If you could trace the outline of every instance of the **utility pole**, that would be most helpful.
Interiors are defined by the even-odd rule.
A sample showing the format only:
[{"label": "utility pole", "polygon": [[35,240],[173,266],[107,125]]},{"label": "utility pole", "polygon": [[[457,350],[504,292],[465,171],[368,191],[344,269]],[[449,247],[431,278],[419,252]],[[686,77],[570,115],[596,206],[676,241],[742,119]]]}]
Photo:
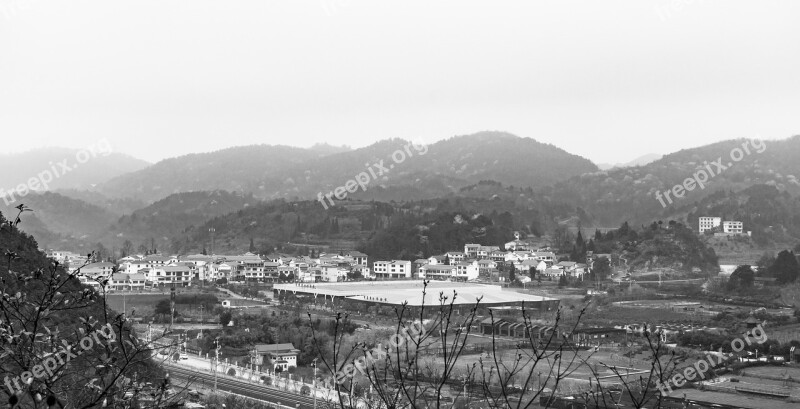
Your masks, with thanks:
[{"label": "utility pole", "polygon": [[313,363],[314,370],[313,387],[314,388],[313,393],[314,395],[313,400],[314,398],[313,408],[316,409],[317,407],[317,389],[316,385],[317,379],[317,363],[316,363],[318,358],[314,358]]},{"label": "utility pole", "polygon": [[200,308],[201,317],[200,326],[200,337],[202,340],[202,335],[203,327],[202,329],[203,321],[203,315],[204,307],[201,303]]},{"label": "utility pole", "polygon": [[170,298],[171,318],[169,330],[171,331],[174,323],[175,305],[175,292],[176,294],[175,286],[174,277],[171,284]]},{"label": "utility pole", "polygon": [[216,393],[217,387],[217,368],[219,360],[219,338],[218,336],[215,340],[215,356],[213,372],[214,374],[214,390]]}]

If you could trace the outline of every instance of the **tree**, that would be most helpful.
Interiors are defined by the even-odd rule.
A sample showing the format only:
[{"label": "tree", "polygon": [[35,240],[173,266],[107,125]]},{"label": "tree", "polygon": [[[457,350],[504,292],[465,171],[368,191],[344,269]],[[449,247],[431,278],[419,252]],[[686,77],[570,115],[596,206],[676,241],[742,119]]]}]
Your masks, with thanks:
[{"label": "tree", "polygon": [[599,257],[593,264],[592,273],[596,280],[601,281],[605,280],[611,273],[610,261],[605,257]]},{"label": "tree", "polygon": [[736,269],[729,278],[726,286],[728,290],[734,291],[738,291],[752,288],[754,281],[755,274],[750,265],[740,265]]},{"label": "tree", "polygon": [[[165,392],[170,386],[162,370],[151,358],[153,351],[162,348],[155,345],[164,339],[156,334],[151,343],[139,338],[132,322],[109,307],[104,285],[97,290],[82,284],[82,280],[99,285],[103,279],[84,273],[83,268],[90,263],[73,265],[69,271],[40,252],[32,238],[16,229],[21,220],[18,214],[15,221],[8,221],[0,214],[0,247],[6,249],[4,268],[0,270],[0,341],[0,376],[5,377],[6,385],[0,389],[0,401],[9,407],[22,408],[48,407],[93,408],[104,406],[103,402],[114,403],[121,402],[126,394],[136,396],[135,391],[145,389],[145,379],[153,384],[150,407],[164,408],[177,404],[176,399],[165,397]],[[97,254],[90,254],[89,259],[97,259]],[[176,345],[171,342],[164,346],[171,348]],[[26,207],[19,205],[20,215]],[[141,407],[136,402],[130,407]]]},{"label": "tree", "polygon": [[249,252],[254,253],[256,252],[256,248],[254,242],[254,240],[251,236],[249,246]]},{"label": "tree", "polygon": [[101,243],[97,242],[95,246],[95,250],[93,253],[92,261],[96,262],[101,262],[106,260],[110,254],[106,247]]},{"label": "tree", "polygon": [[796,281],[800,272],[800,267],[793,252],[786,250],[779,253],[775,261],[769,269],[770,275],[777,278],[777,281],[782,284],[791,283]]},{"label": "tree", "polygon": [[129,240],[125,240],[122,245],[121,251],[122,253],[122,257],[125,257],[131,254],[133,250],[133,245],[131,241]]},{"label": "tree", "polygon": [[222,326],[226,326],[230,323],[232,319],[232,315],[230,311],[226,310],[220,314],[220,323]]},{"label": "tree", "polygon": [[509,282],[513,282],[516,281],[516,270],[515,266],[513,262],[511,262],[510,265],[509,269],[509,273],[508,278],[509,276]]},{"label": "tree", "polygon": [[558,287],[562,288],[568,285],[568,281],[565,274],[562,274],[559,279],[558,286]]},{"label": "tree", "polygon": [[172,307],[169,299],[165,298],[158,301],[155,306],[154,313],[160,316],[165,316],[169,317],[171,313]]},{"label": "tree", "polygon": [[532,266],[529,269],[529,275],[531,279],[532,280],[534,280],[536,278],[536,274],[537,272],[536,267]]}]

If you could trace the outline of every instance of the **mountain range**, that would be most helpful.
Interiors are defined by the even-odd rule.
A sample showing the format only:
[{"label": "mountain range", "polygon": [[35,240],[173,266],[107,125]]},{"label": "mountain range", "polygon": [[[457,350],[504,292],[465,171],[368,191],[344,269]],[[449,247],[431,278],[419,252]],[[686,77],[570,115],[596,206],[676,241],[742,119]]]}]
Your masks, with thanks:
[{"label": "mountain range", "polygon": [[207,190],[225,190],[251,193],[260,199],[305,199],[332,191],[357,175],[380,164],[388,169],[376,175],[365,192],[368,199],[393,199],[374,187],[403,189],[406,200],[437,197],[481,180],[498,180],[518,186],[543,187],[568,178],[598,169],[592,162],[551,145],[501,132],[483,132],[477,134],[455,137],[428,145],[419,145],[419,151],[410,146],[408,141],[397,139],[384,140],[363,148],[337,151],[329,148],[306,149],[284,146],[261,145],[238,147],[202,154],[193,154],[165,160],[143,169],[116,177],[98,186],[98,191],[111,198],[133,197],[151,202],[179,192]]},{"label": "mountain range", "polygon": [[144,169],[152,164],[122,153],[113,152],[111,146],[105,143],[98,143],[97,146],[79,150],[75,149],[54,147],[37,149],[21,153],[0,155],[0,187],[7,192],[13,191],[21,184],[28,184],[31,178],[37,178],[43,190],[66,189],[90,189],[115,177]]},{"label": "mountain range", "polygon": [[[503,220],[506,231],[511,228],[538,236],[564,226],[587,229],[615,227],[626,221],[636,224],[648,224],[654,220],[679,220],[693,226],[700,215],[713,214],[745,221],[759,240],[794,240],[800,236],[799,180],[800,136],[774,141],[731,140],[671,153],[660,158],[644,157],[631,165],[602,170],[590,161],[549,144],[500,132],[485,132],[453,137],[428,145],[415,145],[401,139],[389,139],[358,149],[325,145],[303,148],[263,145],[230,148],[214,152],[186,155],[149,165],[123,155],[112,170],[100,155],[81,165],[99,175],[64,182],[54,193],[30,194],[19,201],[34,209],[20,226],[36,237],[42,247],[70,247],[85,250],[100,242],[119,249],[126,240],[136,245],[149,241],[181,251],[199,251],[208,244],[208,228],[215,227],[224,247],[241,248],[260,241],[264,246],[301,238],[307,241],[343,240],[353,245],[370,241],[372,236],[400,222],[397,214],[417,214],[414,223],[431,223],[440,211],[472,217],[496,213],[492,220]],[[327,209],[317,202],[318,195],[334,191],[359,175],[369,175],[368,184]],[[664,199],[664,193],[699,177],[703,183],[685,194]],[[14,211],[12,202],[0,210],[7,215]],[[387,207],[375,212],[376,203],[386,203]],[[41,154],[48,161],[59,153]],[[702,180],[700,171],[713,173]],[[10,163],[22,160],[9,155]],[[76,152],[59,151],[63,157]],[[717,161],[725,169],[715,169]],[[296,208],[291,203],[305,203]]]}]

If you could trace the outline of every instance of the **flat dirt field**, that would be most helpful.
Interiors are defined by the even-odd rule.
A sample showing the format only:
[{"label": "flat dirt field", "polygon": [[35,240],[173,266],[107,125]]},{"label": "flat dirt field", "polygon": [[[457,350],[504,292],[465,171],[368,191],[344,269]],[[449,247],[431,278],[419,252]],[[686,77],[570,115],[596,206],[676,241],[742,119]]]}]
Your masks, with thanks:
[{"label": "flat dirt field", "polygon": [[756,367],[748,368],[744,371],[748,376],[773,378],[777,377],[782,379],[789,377],[796,381],[800,379],[800,367],[780,367],[780,368],[764,366],[765,367]]},{"label": "flat dirt field", "polygon": [[[583,391],[589,388],[590,383],[597,384],[593,373],[596,372],[604,384],[608,385],[621,383],[620,379],[610,367],[616,367],[620,374],[629,375],[631,379],[638,379],[638,374],[647,377],[651,365],[647,356],[639,355],[629,358],[622,356],[624,349],[603,348],[596,352],[592,349],[584,351],[565,351],[561,363],[561,371],[570,373],[559,385],[559,391]],[[522,362],[526,364],[518,366],[520,375],[512,382],[521,387],[528,373],[533,373],[531,386],[537,385],[539,381],[552,383],[551,366],[552,362],[542,361],[535,364],[527,359],[532,350],[520,350],[511,349],[498,351],[498,360],[501,366],[512,367],[519,354],[523,353]],[[469,353],[461,355],[458,359],[457,370],[462,373],[474,365],[478,369],[482,365],[486,374],[490,367],[496,367],[493,358],[488,354]],[[470,337],[469,345],[484,344],[487,349],[491,349],[491,337]],[[442,357],[425,356],[425,363],[432,366],[440,366],[442,362]],[[558,370],[558,363],[555,367],[554,371]]]}]

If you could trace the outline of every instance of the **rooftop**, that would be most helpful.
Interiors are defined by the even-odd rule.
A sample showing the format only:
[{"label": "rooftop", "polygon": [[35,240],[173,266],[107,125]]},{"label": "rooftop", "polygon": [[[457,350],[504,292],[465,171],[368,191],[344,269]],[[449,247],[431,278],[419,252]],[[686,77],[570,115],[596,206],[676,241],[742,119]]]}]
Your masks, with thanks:
[{"label": "rooftop", "polygon": [[[423,288],[423,280],[404,280],[402,281],[382,281],[360,282],[303,284],[278,284],[274,285],[274,290],[303,292],[313,294],[364,300],[368,297],[382,300],[374,302],[397,305],[407,301],[409,306],[419,306],[423,304],[422,292]],[[483,297],[481,301],[481,305],[490,305],[519,302],[534,302],[549,301],[554,299],[545,297],[521,293],[515,291],[505,290],[500,286],[446,281],[429,281],[424,300],[425,305],[438,304],[440,293],[448,297],[448,304],[453,296],[453,290],[457,293],[454,304],[474,304],[479,297]]]}]

